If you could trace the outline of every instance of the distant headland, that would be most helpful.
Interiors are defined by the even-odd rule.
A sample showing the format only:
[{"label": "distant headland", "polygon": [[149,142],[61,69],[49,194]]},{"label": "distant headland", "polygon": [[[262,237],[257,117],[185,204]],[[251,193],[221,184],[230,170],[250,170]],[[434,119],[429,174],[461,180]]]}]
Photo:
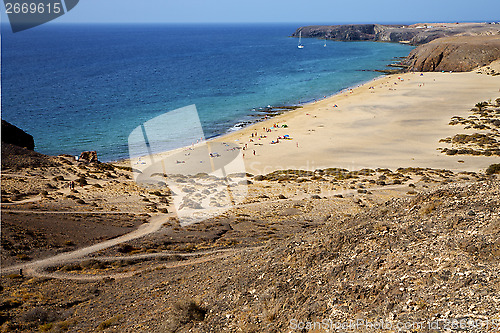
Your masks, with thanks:
[{"label": "distant headland", "polygon": [[400,66],[409,71],[469,71],[478,66],[485,66],[496,60],[500,59],[500,25],[496,22],[488,23],[423,23],[408,25],[354,24],[346,25],[320,25],[299,27],[291,36],[298,37],[300,32],[303,38],[316,38],[340,41],[374,41],[403,43],[418,46],[407,58],[401,61]]}]

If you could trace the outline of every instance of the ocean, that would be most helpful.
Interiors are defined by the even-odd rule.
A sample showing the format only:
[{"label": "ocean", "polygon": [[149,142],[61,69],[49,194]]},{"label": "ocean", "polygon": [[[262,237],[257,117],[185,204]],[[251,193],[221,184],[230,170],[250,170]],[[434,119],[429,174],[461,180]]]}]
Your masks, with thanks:
[{"label": "ocean", "polygon": [[77,155],[84,150],[97,150],[100,160],[109,161],[128,157],[128,136],[137,126],[166,112],[192,104],[196,105],[206,139],[236,129],[238,124],[252,119],[253,110],[268,106],[294,105],[331,95],[343,89],[372,79],[381,75],[371,70],[382,69],[396,57],[406,56],[412,48],[407,45],[371,42],[340,42],[328,41],[325,48],[323,40],[302,39],[305,49],[297,49],[298,39],[288,37],[298,28],[299,24],[211,25],[76,25],[48,24],[13,35],[9,27],[2,25],[1,80],[1,117],[34,136],[37,151],[50,155],[65,154]]}]

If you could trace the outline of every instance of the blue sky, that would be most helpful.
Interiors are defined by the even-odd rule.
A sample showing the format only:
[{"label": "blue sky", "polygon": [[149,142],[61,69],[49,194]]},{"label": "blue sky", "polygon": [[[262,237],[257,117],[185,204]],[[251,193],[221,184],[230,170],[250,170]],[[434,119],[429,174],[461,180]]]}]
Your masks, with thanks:
[{"label": "blue sky", "polygon": [[[239,22],[243,23],[254,22],[326,23],[392,23],[425,22],[480,21],[500,21],[500,0],[419,0],[415,1],[361,0],[246,0],[152,0],[80,0],[79,4],[70,12],[55,21],[61,23],[154,23],[158,22],[169,23],[228,23]],[[5,7],[2,11],[2,22],[6,20]]]}]

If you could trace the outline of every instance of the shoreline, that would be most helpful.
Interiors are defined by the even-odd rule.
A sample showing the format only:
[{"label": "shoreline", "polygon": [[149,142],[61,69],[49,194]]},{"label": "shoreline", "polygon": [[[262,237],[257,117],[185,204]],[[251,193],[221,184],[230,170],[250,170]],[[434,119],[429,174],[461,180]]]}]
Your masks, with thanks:
[{"label": "shoreline", "polygon": [[[205,143],[216,142],[223,142],[224,137],[236,134],[249,128],[272,120],[276,118],[290,113],[299,111],[305,107],[327,100],[361,87],[365,85],[383,78],[390,76],[390,74],[380,74],[372,79],[360,82],[348,87],[343,88],[336,92],[319,99],[315,99],[309,100],[303,103],[300,102],[296,104],[272,106],[268,104],[267,108],[271,107],[271,116],[270,114],[266,120],[261,118],[253,122],[247,124],[239,128],[232,130],[236,125],[243,123],[243,121],[237,123],[228,129],[223,133],[205,139]],[[178,152],[187,150],[194,145],[196,147],[204,142],[198,142],[192,144],[168,150],[153,153],[152,156],[159,158],[159,157],[163,158]],[[102,162],[119,165],[130,164],[130,157],[128,158],[116,159]],[[273,110],[277,109],[282,109],[286,111],[278,114],[273,114]],[[258,107],[251,110],[263,110],[267,107]],[[145,158],[150,155],[143,155],[136,157],[137,159]],[[246,116],[251,116],[250,114]]]},{"label": "shoreline", "polygon": [[[260,118],[260,115],[255,115],[254,117],[259,119],[252,122],[248,122],[244,120],[239,121],[222,133],[206,138],[205,142],[210,142],[215,141],[228,135],[232,135],[248,128],[248,127],[262,123],[291,112],[297,111],[305,107],[334,97],[338,95],[363,86],[369,83],[393,74],[379,74],[379,75],[369,80],[361,81],[331,94],[318,99],[306,100],[308,101],[292,104],[280,105],[254,108],[248,111],[263,112],[265,108],[270,108],[270,114],[267,119]],[[164,151],[156,152],[151,155],[155,156],[159,156],[176,152],[189,148],[191,146],[189,145],[184,146]],[[130,157],[125,158],[121,158],[102,161],[105,163],[120,164],[129,163]],[[284,110],[282,113],[274,112],[279,109]],[[246,124],[237,128],[235,128],[238,124]],[[140,155],[141,159],[149,155]],[[246,117],[252,117],[252,114],[247,114]]]},{"label": "shoreline", "polygon": [[[270,137],[259,139],[260,143],[251,145],[252,154],[246,154],[245,159],[248,173],[263,174],[283,169],[302,169],[311,171],[328,167],[338,167],[353,170],[372,168],[427,167],[452,170],[479,171],[494,163],[495,157],[461,155],[448,157],[435,149],[447,146],[438,141],[447,136],[470,131],[448,125],[452,115],[467,116],[470,109],[478,102],[499,97],[499,79],[473,71],[464,73],[406,73],[382,76],[353,88],[346,89],[334,95],[289,112],[214,139],[214,142],[248,143],[253,130],[260,136],[263,127],[270,128],[273,123],[288,124],[287,130],[280,128],[273,130],[272,135],[282,136],[288,134],[293,139],[284,141],[277,145],[269,145]],[[500,60],[489,66],[500,67]],[[325,128],[331,128],[333,133],[325,133]],[[358,130],[367,138],[359,138]]]},{"label": "shoreline", "polygon": [[[393,169],[411,167],[446,169],[457,171],[479,171],[485,169],[499,157],[461,155],[451,156],[441,153],[438,149],[452,146],[439,141],[448,136],[470,131],[448,124],[454,115],[467,117],[470,109],[478,102],[499,97],[499,79],[489,75],[479,74],[475,71],[459,73],[414,72],[379,76],[371,80],[343,90],[333,95],[304,105],[300,108],[249,125],[241,129],[208,139],[206,143],[231,143],[247,150],[242,150],[246,172],[253,174],[265,174],[279,170],[296,169],[312,171],[332,167],[336,167],[351,170],[386,168]],[[152,155],[160,159],[190,147],[184,147]],[[290,136],[291,140],[281,140],[277,145],[270,142],[286,135]],[[489,65],[500,69],[500,60]],[[120,160],[117,164],[130,163],[130,160]]]},{"label": "shoreline", "polygon": [[[327,99],[360,87],[381,78],[388,76],[390,74],[381,74],[376,77],[372,79],[366,81],[362,81],[358,83],[348,87],[342,89],[336,92],[318,99],[307,100],[307,101],[294,104],[286,105],[278,105],[276,106],[268,105],[267,108],[271,107],[270,113],[272,114],[266,119],[260,119],[250,123],[237,129],[231,130],[232,129],[239,124],[242,124],[243,122],[238,122],[223,133],[210,137],[206,140],[207,142],[222,137],[226,135],[232,134],[245,129],[250,126],[258,124],[272,119],[290,112],[296,111],[307,106]],[[273,111],[279,109],[286,110],[279,114],[273,114]],[[254,108],[251,110],[256,110],[256,111],[265,109],[267,107],[259,107],[259,109]],[[246,116],[251,116],[250,114]],[[180,147],[179,149],[184,147]]]}]

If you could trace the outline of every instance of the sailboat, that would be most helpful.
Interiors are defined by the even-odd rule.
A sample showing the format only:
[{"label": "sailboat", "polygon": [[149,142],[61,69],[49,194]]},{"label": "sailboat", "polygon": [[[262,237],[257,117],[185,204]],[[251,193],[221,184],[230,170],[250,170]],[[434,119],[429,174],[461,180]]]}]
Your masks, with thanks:
[{"label": "sailboat", "polygon": [[327,40],[325,36],[324,48],[325,47],[327,46],[327,42],[326,44]]},{"label": "sailboat", "polygon": [[304,47],[304,45],[302,45],[301,40],[301,30],[299,33],[299,42],[297,47],[300,49],[303,49]]}]

